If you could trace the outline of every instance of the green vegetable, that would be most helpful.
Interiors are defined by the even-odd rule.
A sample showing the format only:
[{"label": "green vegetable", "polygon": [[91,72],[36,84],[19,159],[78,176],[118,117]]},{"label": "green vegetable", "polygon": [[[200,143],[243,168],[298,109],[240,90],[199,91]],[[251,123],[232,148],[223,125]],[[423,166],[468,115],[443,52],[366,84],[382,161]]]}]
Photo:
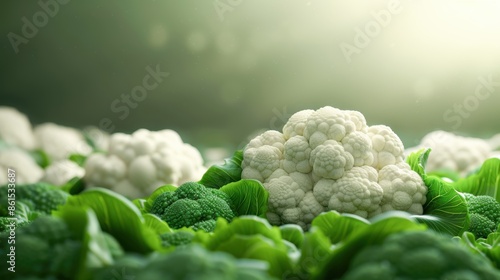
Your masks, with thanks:
[{"label": "green vegetable", "polygon": [[[95,217],[92,212],[86,210],[69,207],[65,213],[58,213],[54,216],[43,215],[28,225],[15,230],[15,243],[9,243],[11,232],[4,232],[0,234],[0,244],[12,244],[15,248],[15,279],[37,278],[56,279],[82,279],[86,276],[85,268],[90,267],[99,267],[110,264],[112,260],[102,233],[99,228]],[[1,246],[0,251],[0,261],[5,264],[9,262],[10,258],[8,254],[12,254],[10,246]],[[13,277],[13,272],[3,268],[0,272],[0,278],[7,279]]]},{"label": "green vegetable", "polygon": [[496,271],[490,264],[449,239],[432,231],[407,231],[391,235],[380,244],[369,246],[359,251],[351,262],[347,271],[341,278],[345,280],[378,279],[500,279],[500,271]]},{"label": "green vegetable", "polygon": [[411,168],[421,176],[425,184],[428,188],[427,197],[424,207],[424,211],[423,215],[415,215],[414,217],[421,223],[426,224],[430,228],[436,231],[452,235],[461,235],[463,231],[469,227],[470,218],[468,214],[467,205],[463,196],[454,189],[453,185],[445,181],[438,177],[426,175],[425,166],[431,149],[423,149],[408,156],[407,161]]},{"label": "green vegetable", "polygon": [[233,154],[232,158],[226,159],[223,165],[214,165],[209,168],[204,174],[202,178],[198,183],[205,185],[206,187],[218,189],[227,184],[241,180],[241,174],[242,170],[241,165],[243,158],[243,150],[238,150]]},{"label": "green vegetable", "polygon": [[175,246],[173,247],[190,244],[193,240],[195,236],[195,234],[192,230],[186,229],[182,229],[174,232],[165,233],[161,235],[160,235],[162,242],[162,246],[167,248],[170,247]]},{"label": "green vegetable", "polygon": [[215,221],[219,216],[229,221],[234,218],[235,214],[231,208],[229,197],[224,193],[218,190],[207,188],[201,184],[194,182],[189,182],[182,185],[174,191],[162,193],[155,199],[150,210],[152,214],[159,216],[163,220],[172,228],[176,229],[184,227],[193,227],[198,229],[202,229],[206,231],[212,231],[215,225]]},{"label": "green vegetable", "polygon": [[493,197],[481,195],[482,196],[476,196],[468,193],[464,193],[467,203],[471,219],[470,224],[468,231],[472,232],[477,238],[485,238],[491,233],[495,231],[500,223],[500,203],[496,201]]},{"label": "green vegetable", "polygon": [[[52,185],[45,183],[34,183],[36,184],[17,185],[15,189],[15,199],[16,203],[21,202],[27,205],[31,210],[38,211],[44,214],[49,214],[54,210],[56,210],[59,206],[64,204],[69,196],[69,194]],[[8,203],[8,193],[11,194],[8,190],[7,184],[4,186],[0,187],[0,216],[9,216]]]},{"label": "green vegetable", "polygon": [[260,280],[277,279],[270,276],[265,272],[267,265],[263,262],[252,260],[238,260],[228,254],[220,252],[210,252],[197,245],[192,245],[179,248],[168,254],[158,254],[154,255],[149,258],[144,258],[136,256],[130,256],[111,267],[99,270],[93,278],[98,280],[119,279],[156,279],[175,280],[182,279],[217,280],[231,280],[235,279],[248,280]]}]

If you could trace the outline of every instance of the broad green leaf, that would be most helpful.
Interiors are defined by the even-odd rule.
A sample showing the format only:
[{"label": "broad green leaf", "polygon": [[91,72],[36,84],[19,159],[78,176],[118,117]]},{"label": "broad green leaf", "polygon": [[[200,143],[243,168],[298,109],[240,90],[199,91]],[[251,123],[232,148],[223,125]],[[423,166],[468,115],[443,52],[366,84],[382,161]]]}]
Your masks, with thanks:
[{"label": "broad green leaf", "polygon": [[300,248],[304,239],[304,233],[303,228],[295,224],[286,224],[279,227],[279,228],[281,232],[282,239],[286,240],[292,243],[298,248]]},{"label": "broad green leaf", "polygon": [[111,265],[113,261],[111,254],[109,250],[103,233],[100,228],[98,220],[93,211],[87,208],[83,208],[71,206],[65,206],[63,210],[54,211],[52,215],[62,218],[76,237],[82,242],[82,250],[77,270],[75,273],[75,279],[84,279],[88,278],[88,273],[89,269],[94,269]]},{"label": "broad green leaf", "polygon": [[265,217],[267,211],[267,207],[269,194],[262,184],[262,183],[256,180],[245,179],[225,185],[220,190],[229,196],[235,209],[237,216],[248,215],[254,215],[262,217]]},{"label": "broad green leaf", "polygon": [[451,187],[451,185],[436,177],[429,176],[424,181],[428,188],[427,199],[426,203],[424,205],[424,215],[415,215],[414,217],[420,222],[428,225],[432,229],[438,232],[453,235],[461,235],[469,226],[470,220],[468,212],[468,208],[465,199],[461,194]]},{"label": "broad green leaf", "polygon": [[207,249],[213,250],[228,240],[235,235],[241,235],[245,236],[260,235],[269,239],[277,246],[284,248],[281,242],[282,240],[279,228],[271,226],[267,220],[254,216],[243,216],[235,218],[230,224],[222,218],[217,219],[217,223],[212,236],[206,244]]},{"label": "broad green leaf", "polygon": [[[204,242],[207,249],[214,251],[223,251],[229,253],[238,258],[246,258],[262,260],[269,262],[270,266],[270,273],[279,277],[284,273],[292,269],[292,262],[288,254],[288,248],[283,242],[279,228],[271,226],[267,220],[254,216],[244,216],[236,218],[230,223],[221,218],[218,219],[215,229],[211,237]],[[197,239],[195,236],[195,243]]]},{"label": "broad green leaf", "polygon": [[416,223],[409,214],[397,211],[385,213],[369,226],[353,234],[346,242],[334,249],[333,253],[328,258],[325,262],[320,263],[320,269],[315,272],[314,279],[335,279],[339,278],[345,273],[349,266],[349,264],[357,252],[370,245],[380,244],[391,234],[404,231],[417,230],[425,230],[427,226]]},{"label": "broad green leaf", "polygon": [[318,228],[313,226],[305,235],[304,240],[301,247],[301,256],[297,265],[294,270],[293,274],[283,276],[292,279],[309,279],[311,275],[319,268],[322,263],[326,261],[332,252],[332,245],[328,237]]},{"label": "broad green leaf", "polygon": [[412,153],[407,157],[406,162],[410,165],[411,169],[421,176],[423,180],[426,177],[425,166],[429,155],[431,151],[431,149],[422,149],[420,150]]},{"label": "broad green leaf", "polygon": [[469,226],[469,217],[467,205],[464,197],[453,188],[451,184],[435,176],[428,176],[425,172],[425,165],[431,149],[423,149],[411,154],[407,159],[407,161],[411,168],[420,175],[428,189],[426,196],[426,202],[423,207],[423,215],[416,215],[414,216],[419,222],[427,225],[432,229],[438,232],[452,235],[461,235]]},{"label": "broad green leaf", "polygon": [[334,244],[345,241],[347,238],[356,232],[363,229],[369,225],[369,221],[365,219],[356,215],[348,214],[340,214],[335,211],[331,211],[322,213],[315,218],[312,222],[312,226],[316,227],[322,231],[329,238],[331,243]]},{"label": "broad green leaf", "polygon": [[282,275],[286,274],[290,271],[293,271],[293,265],[291,260],[288,255],[287,251],[276,247],[272,244],[264,242],[257,242],[252,246],[247,249],[242,257],[243,258],[261,260],[268,262],[270,265],[268,272],[272,275],[276,277],[282,278]]},{"label": "broad green leaf", "polygon": [[71,206],[88,207],[92,209],[95,213],[103,230],[113,235],[126,251],[142,253],[147,253],[161,248],[160,240],[154,229],[148,227],[143,216],[134,204],[123,196],[109,190],[100,188],[93,188],[85,191],[68,199],[66,205]]},{"label": "broad green leaf", "polygon": [[451,185],[459,192],[464,192],[473,194],[477,196],[480,195],[486,195],[494,197],[500,203],[500,159],[496,158],[492,158],[485,161],[477,173],[457,181]]},{"label": "broad green leaf", "polygon": [[166,222],[162,220],[157,216],[153,214],[143,214],[143,217],[145,221],[145,223],[147,227],[152,229],[159,235],[166,233],[170,233],[175,231],[171,229]]},{"label": "broad green leaf", "polygon": [[165,192],[169,192],[174,191],[178,188],[176,186],[172,185],[168,184],[170,185],[165,185],[158,188],[147,198],[145,203],[144,204],[144,211],[147,213],[149,213],[152,206],[154,202],[158,196]]},{"label": "broad green leaf", "polygon": [[202,179],[198,182],[209,188],[214,188],[218,189],[227,184],[241,180],[241,174],[242,170],[241,165],[243,158],[243,150],[238,150],[233,154],[232,158],[226,159],[222,165],[214,165],[209,168],[202,177]]},{"label": "broad green leaf", "polygon": [[146,205],[147,201],[146,199],[138,198],[133,200],[132,199],[132,203],[144,214],[149,213],[146,210]]}]

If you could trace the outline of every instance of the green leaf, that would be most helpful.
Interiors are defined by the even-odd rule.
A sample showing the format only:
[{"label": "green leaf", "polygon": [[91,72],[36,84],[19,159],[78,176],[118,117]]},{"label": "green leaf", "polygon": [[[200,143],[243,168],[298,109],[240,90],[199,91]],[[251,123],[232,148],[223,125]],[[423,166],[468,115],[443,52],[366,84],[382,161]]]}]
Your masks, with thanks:
[{"label": "green leaf", "polygon": [[65,206],[64,210],[60,210],[53,212],[53,215],[61,218],[65,221],[69,228],[82,243],[82,251],[80,257],[79,263],[75,272],[75,279],[86,279],[90,276],[88,274],[90,270],[111,265],[113,260],[103,233],[100,228],[98,220],[93,211],[87,208],[83,208],[71,206]]},{"label": "green leaf", "polygon": [[459,180],[452,185],[457,191],[469,193],[476,195],[486,195],[494,197],[500,203],[500,159],[496,158],[492,158],[485,161],[478,172],[463,179]]},{"label": "green leaf", "polygon": [[143,217],[145,221],[145,223],[147,227],[152,229],[159,235],[166,233],[170,233],[175,232],[168,225],[165,221],[161,220],[160,218],[153,214],[143,214]]},{"label": "green leaf", "polygon": [[315,279],[336,279],[341,277],[346,271],[352,259],[359,251],[368,246],[382,243],[389,235],[399,232],[413,230],[425,230],[427,226],[416,223],[408,213],[397,211],[391,211],[378,216],[370,225],[355,233],[344,243],[336,248],[326,261],[320,264],[320,269],[314,272]]},{"label": "green leaf", "polygon": [[159,237],[154,228],[148,227],[143,216],[134,204],[123,196],[109,190],[100,188],[93,188],[85,191],[69,198],[64,207],[69,206],[89,207],[94,211],[98,219],[102,229],[114,236],[124,249],[131,252],[146,253],[156,250],[161,249],[161,243]]},{"label": "green leaf", "polygon": [[468,212],[468,208],[465,199],[461,194],[451,187],[451,185],[436,177],[429,176],[424,181],[428,188],[427,199],[426,203],[424,205],[424,215],[416,215],[414,216],[419,222],[427,224],[432,229],[438,232],[453,235],[461,235],[469,226],[470,220]]},{"label": "green leaf", "polygon": [[298,263],[292,275],[283,275],[290,279],[310,279],[311,275],[329,258],[332,252],[332,245],[328,237],[318,228],[313,226],[305,235],[304,240],[301,247],[301,255]]},{"label": "green leaf", "polygon": [[62,190],[72,195],[74,195],[80,193],[85,189],[86,185],[85,180],[84,182],[83,178],[75,177],[71,179],[68,182],[61,186],[60,185],[61,190]]},{"label": "green leaf", "polygon": [[298,248],[300,248],[304,239],[304,233],[303,229],[299,225],[293,224],[286,224],[279,227],[279,228],[281,232],[282,239],[286,240],[292,243]]},{"label": "green leaf", "polygon": [[229,253],[238,258],[247,258],[267,261],[270,265],[270,273],[275,276],[280,277],[286,272],[292,270],[292,262],[288,254],[288,247],[284,243],[281,237],[281,233],[279,228],[271,226],[267,220],[254,216],[244,216],[236,218],[230,223],[221,218],[217,219],[217,224],[211,238],[204,243],[207,249],[214,251],[221,251]]},{"label": "green leaf", "polygon": [[331,211],[322,213],[315,218],[312,222],[312,226],[316,227],[322,231],[330,240],[331,244],[336,244],[345,240],[350,236],[355,233],[367,227],[369,224],[368,220],[353,214],[340,214],[335,211]]},{"label": "green leaf", "polygon": [[431,151],[431,149],[422,149],[420,150],[412,153],[408,156],[406,160],[409,165],[410,165],[411,169],[421,176],[423,180],[426,177],[425,166],[428,158]]},{"label": "green leaf", "polygon": [[423,207],[423,215],[416,215],[414,216],[419,222],[427,225],[432,229],[438,232],[453,235],[460,235],[468,228],[470,223],[467,205],[465,199],[460,193],[455,190],[451,184],[435,176],[428,176],[425,172],[425,165],[431,149],[423,149],[411,154],[407,159],[407,161],[413,171],[417,172],[420,175],[428,189],[426,196],[426,202]]},{"label": "green leaf", "polygon": [[267,210],[268,200],[269,194],[262,184],[262,183],[256,180],[244,179],[242,180],[224,185],[220,190],[229,196],[233,204],[237,216],[248,215],[254,215],[265,218]]},{"label": "green leaf", "polygon": [[199,182],[205,186],[210,188],[214,188],[218,189],[227,184],[241,180],[241,174],[242,170],[241,165],[243,158],[243,150],[238,150],[233,154],[232,158],[225,160],[224,164],[220,165],[214,165],[209,168],[205,173],[202,178]]},{"label": "green leaf", "polygon": [[29,153],[31,156],[40,167],[45,168],[51,164],[51,160],[49,156],[42,150],[38,149],[39,150],[30,151]]},{"label": "green leaf", "polygon": [[72,154],[67,158],[82,167],[84,164],[87,158],[87,156],[79,154]]},{"label": "green leaf", "polygon": [[158,188],[148,197],[143,205],[143,209],[140,210],[146,213],[149,213],[152,206],[154,202],[158,196],[165,192],[169,192],[174,191],[178,188],[177,187],[173,185],[165,185]]}]

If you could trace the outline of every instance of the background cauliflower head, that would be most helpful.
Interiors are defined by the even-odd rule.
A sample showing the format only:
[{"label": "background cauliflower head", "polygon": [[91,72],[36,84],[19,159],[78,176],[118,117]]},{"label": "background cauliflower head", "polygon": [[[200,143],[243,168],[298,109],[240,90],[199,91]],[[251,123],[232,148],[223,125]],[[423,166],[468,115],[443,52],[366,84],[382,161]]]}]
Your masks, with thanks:
[{"label": "background cauliflower head", "polygon": [[500,148],[500,134],[495,136],[488,140],[477,138],[460,136],[446,131],[433,131],[422,138],[421,142],[418,146],[407,149],[404,153],[408,155],[412,152],[424,148],[431,148],[432,150],[428,158],[426,166],[426,171],[447,170],[454,171],[463,176],[481,166],[484,161],[491,157],[495,156],[495,149]]},{"label": "background cauliflower head", "polygon": [[130,135],[122,133],[116,133],[111,136],[107,153],[96,153],[89,156],[85,163],[85,173],[84,180],[91,185],[105,187],[132,198],[142,197],[151,194],[157,187],[167,184],[179,185],[188,181],[196,181],[200,179],[204,171],[203,160],[198,150],[189,144],[185,144],[177,133],[172,130],[150,131],[143,128]]},{"label": "background cauliflower head", "polygon": [[342,110],[327,106],[316,110],[304,110],[293,114],[283,128],[283,133],[273,130],[267,131],[251,140],[244,150],[242,166],[242,178],[260,180],[269,192],[269,209],[267,215],[272,224],[296,223],[305,228],[309,227],[312,219],[322,212],[330,210],[346,213],[351,213],[368,218],[385,211],[394,210],[406,211],[415,214],[422,214],[427,189],[419,175],[412,171],[404,161],[404,148],[400,139],[389,127],[382,125],[368,126],[361,112]]}]

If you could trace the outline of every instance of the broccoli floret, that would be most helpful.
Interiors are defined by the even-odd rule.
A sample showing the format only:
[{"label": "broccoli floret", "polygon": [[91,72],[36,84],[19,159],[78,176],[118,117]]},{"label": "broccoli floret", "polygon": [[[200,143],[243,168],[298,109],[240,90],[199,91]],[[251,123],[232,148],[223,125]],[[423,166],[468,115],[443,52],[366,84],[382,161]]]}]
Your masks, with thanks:
[{"label": "broccoli floret", "polygon": [[[28,225],[17,229],[15,233],[15,276],[23,278],[29,277],[67,279],[72,279],[81,254],[82,243],[75,238],[65,222],[61,219],[47,215],[38,218]],[[9,246],[0,248],[0,262],[5,263],[8,261]],[[0,243],[7,244],[11,232],[4,232],[0,234]],[[6,269],[0,272],[0,278],[5,279],[9,276],[4,273],[12,273]]]},{"label": "broccoli floret", "polygon": [[162,241],[162,246],[165,247],[177,246],[186,245],[192,242],[193,239],[195,235],[192,231],[184,230],[180,230],[172,233],[167,233],[160,235],[160,237]]},{"label": "broccoli floret", "polygon": [[150,212],[158,216],[168,224],[171,228],[178,229],[184,227],[192,227],[195,229],[201,229],[207,231],[212,231],[215,226],[215,221],[219,216],[229,221],[234,218],[235,214],[230,203],[230,198],[224,193],[219,190],[207,188],[201,184],[193,182],[189,182],[182,185],[174,191],[170,192],[166,192],[158,196],[153,203]]},{"label": "broccoli floret", "polygon": [[[442,236],[432,231],[408,231],[390,235],[382,244],[370,246],[358,252],[349,266],[348,270],[341,279],[348,280],[377,279],[500,279],[500,271],[498,271],[481,257],[472,253],[465,248],[454,242],[448,237]],[[462,277],[454,278],[457,271],[462,271]],[[374,279],[374,274],[381,277]]]},{"label": "broccoli floret", "polygon": [[468,193],[464,193],[468,208],[470,216],[470,225],[468,230],[474,234],[476,238],[485,238],[491,233],[495,231],[500,223],[500,203],[496,201],[494,197],[488,196],[476,196]]},{"label": "broccoli floret", "polygon": [[[18,185],[15,189],[15,197],[16,203],[21,202],[27,205],[32,210],[40,212],[45,214],[49,214],[59,206],[65,203],[69,195],[69,194],[49,184],[43,183],[34,183],[36,184]],[[8,192],[7,185],[0,187],[0,216],[9,216],[8,205],[9,207],[7,196]]]}]

